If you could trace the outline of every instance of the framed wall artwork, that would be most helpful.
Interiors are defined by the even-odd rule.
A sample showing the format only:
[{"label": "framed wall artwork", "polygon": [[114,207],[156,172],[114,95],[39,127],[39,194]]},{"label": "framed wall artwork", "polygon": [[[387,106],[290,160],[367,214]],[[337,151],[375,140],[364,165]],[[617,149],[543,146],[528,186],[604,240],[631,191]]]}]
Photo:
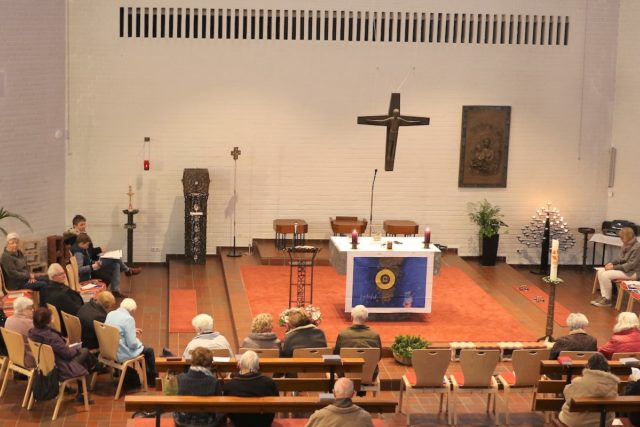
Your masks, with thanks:
[{"label": "framed wall artwork", "polygon": [[511,106],[463,106],[459,176],[459,187],[472,187],[505,188],[507,183],[508,158]]}]

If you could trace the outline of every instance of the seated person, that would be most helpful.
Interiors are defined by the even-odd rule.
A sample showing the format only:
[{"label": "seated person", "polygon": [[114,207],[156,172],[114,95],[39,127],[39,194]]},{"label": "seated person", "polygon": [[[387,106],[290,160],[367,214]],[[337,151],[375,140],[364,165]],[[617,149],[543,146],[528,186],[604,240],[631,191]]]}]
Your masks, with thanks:
[{"label": "seated person", "polygon": [[304,310],[298,309],[292,311],[289,315],[288,323],[290,330],[285,335],[284,341],[282,345],[282,357],[292,357],[294,348],[316,348],[327,347],[327,343],[325,335],[323,331],[315,326]]},{"label": "seated person", "polygon": [[199,314],[192,319],[192,325],[195,329],[196,335],[187,345],[183,353],[183,358],[190,359],[190,355],[193,350],[198,347],[203,347],[210,350],[219,349],[227,349],[229,357],[233,357],[233,352],[227,339],[218,332],[214,331],[214,320],[209,314]]},{"label": "seated person", "polygon": [[306,427],[341,427],[345,426],[354,427],[373,427],[371,416],[368,412],[353,404],[352,399],[354,392],[354,386],[352,380],[342,377],[337,380],[334,387],[333,392],[336,399],[334,403],[314,412],[307,422]]},{"label": "seated person", "polygon": [[104,323],[117,327],[120,331],[120,339],[117,354],[117,361],[121,363],[143,354],[146,362],[147,385],[150,387],[155,387],[155,381],[157,374],[155,367],[155,354],[153,348],[144,346],[138,337],[142,334],[142,330],[136,328],[135,320],[132,315],[137,308],[136,302],[130,298],[125,298],[120,304],[119,308],[108,313]]},{"label": "seated person", "polygon": [[623,244],[620,254],[618,259],[605,265],[603,269],[598,269],[597,273],[597,277],[600,287],[601,297],[595,300],[591,301],[591,304],[600,307],[612,307],[612,281],[618,279],[637,280],[640,274],[640,242],[637,241],[634,229],[630,227],[625,227],[620,230],[619,236]]},{"label": "seated person", "polygon": [[[225,396],[253,397],[270,396],[279,396],[278,388],[272,378],[260,374],[259,369],[259,356],[253,351],[249,350],[242,355],[238,361],[239,373],[232,374],[231,379],[225,381],[223,388]],[[266,413],[256,414],[249,413],[245,414],[228,414],[235,427],[266,427],[271,426],[275,414],[271,413]]]},{"label": "seated person", "polygon": [[[618,396],[618,388],[619,378],[611,373],[607,361],[602,354],[597,353],[591,356],[588,361],[586,367],[582,372],[582,376],[575,377],[570,384],[565,386],[563,393],[565,398],[565,402],[559,415],[559,420],[570,427],[599,426],[600,415],[599,412],[569,412],[569,403],[572,398],[581,397],[614,397]],[[614,413],[608,413],[606,425],[610,426],[614,417]]]},{"label": "seated person", "polygon": [[381,348],[381,342],[380,335],[372,329],[366,323],[368,316],[368,311],[364,305],[358,305],[351,310],[352,326],[343,330],[338,334],[335,345],[334,354],[339,354],[341,348]]},{"label": "seated person", "polygon": [[[84,303],[82,298],[78,292],[68,287],[64,282],[66,279],[66,273],[59,263],[54,263],[49,266],[48,271],[49,282],[44,287],[40,289],[40,298],[39,302],[40,306],[45,307],[47,303],[55,306],[61,316],[63,311],[69,314],[76,316],[79,309]],[[63,321],[61,326],[63,335],[66,335],[66,329]]]},{"label": "seated person", "polygon": [[[640,396],[640,369],[632,367],[632,374],[628,377],[628,382],[622,394],[628,396]],[[640,412],[632,412],[627,414],[629,420],[633,426],[640,426]]]},{"label": "seated person", "polygon": [[599,352],[603,354],[609,361],[614,353],[623,352],[640,352],[640,324],[637,314],[630,312],[621,312],[617,317],[617,322],[613,329],[613,334],[608,342],[599,348]]},{"label": "seated person", "polygon": [[589,323],[587,317],[581,313],[570,313],[567,318],[566,323],[570,330],[568,335],[560,337],[556,340],[551,349],[550,359],[554,360],[557,359],[561,351],[597,351],[597,342],[596,338],[586,333],[585,329]]},{"label": "seated person", "polygon": [[[97,360],[87,349],[82,348],[78,345],[67,345],[66,339],[57,331],[50,327],[52,315],[50,309],[41,307],[35,311],[33,317],[34,327],[29,332],[29,338],[35,342],[49,345],[52,347],[55,357],[55,365],[58,369],[59,375],[61,381],[66,379],[88,375],[88,373],[96,368]],[[82,388],[78,387],[79,393],[75,400],[83,403],[83,397],[81,393]],[[39,355],[33,355],[36,359]]]},{"label": "seated person", "polygon": [[114,263],[103,264],[101,261],[96,261],[92,260],[89,249],[91,242],[90,237],[84,233],[80,233],[76,240],[76,244],[71,247],[71,252],[78,262],[79,277],[80,281],[86,281],[92,279],[99,279],[109,284],[110,290],[115,297],[123,298],[127,296],[119,292],[120,288],[120,271],[118,266]]},{"label": "seated person", "polygon": [[273,319],[270,313],[261,313],[254,317],[251,327],[251,332],[244,340],[241,346],[243,348],[280,348],[280,341],[277,336],[273,331]]},{"label": "seated person", "polygon": [[89,349],[98,349],[99,345],[94,326],[94,319],[104,324],[108,312],[115,306],[115,298],[111,292],[107,291],[101,292],[93,299],[84,304],[78,311],[77,315],[80,320],[82,329],[82,346]]},{"label": "seated person", "polygon": [[25,347],[24,367],[28,369],[34,368],[36,367],[36,363],[27,340],[29,331],[34,327],[33,322],[34,303],[32,299],[25,297],[18,297],[13,302],[14,314],[7,318],[4,327],[10,331],[19,333],[23,336]]},{"label": "seated person", "polygon": [[[197,347],[192,351],[191,365],[188,371],[178,376],[178,396],[218,396],[222,395],[222,387],[220,382],[211,371],[211,367],[213,356],[210,350],[202,347]],[[225,420],[225,416],[221,414],[211,413],[193,413],[174,412],[174,419],[176,426],[180,427],[185,426],[191,427],[198,426],[214,427],[222,424]]]},{"label": "seated person", "polygon": [[[63,235],[64,243],[73,246],[76,242],[78,234],[84,233],[87,234],[86,229],[86,218],[81,215],[75,215],[72,221],[73,227],[66,231]],[[109,259],[107,258],[102,261],[105,263],[117,263],[121,272],[122,270],[128,276],[136,275],[141,272],[141,268],[131,267],[127,266],[122,259]],[[107,251],[107,247],[94,247],[92,242],[88,248],[88,252],[92,261],[98,261],[100,258],[100,254]]]},{"label": "seated person", "polygon": [[25,289],[38,290],[46,284],[46,276],[37,276],[29,272],[25,256],[19,249],[19,234],[11,232],[6,237],[6,246],[0,259],[5,281],[5,285],[8,290],[14,290]]}]

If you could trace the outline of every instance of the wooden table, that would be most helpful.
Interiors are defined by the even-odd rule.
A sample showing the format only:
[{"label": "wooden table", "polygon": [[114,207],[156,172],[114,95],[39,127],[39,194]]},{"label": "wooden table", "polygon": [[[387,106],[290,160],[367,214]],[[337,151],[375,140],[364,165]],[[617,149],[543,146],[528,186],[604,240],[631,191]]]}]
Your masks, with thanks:
[{"label": "wooden table", "polygon": [[363,235],[366,229],[367,225],[367,220],[365,219],[360,220],[356,217],[336,216],[336,219],[330,218],[330,222],[332,230],[335,235],[346,234],[350,234],[354,229],[361,235]]},{"label": "wooden table", "polygon": [[[571,365],[564,365],[556,360],[541,360],[540,373],[542,375],[566,375],[567,377],[566,383],[570,383],[573,375],[580,375],[587,364],[587,360],[573,360]],[[622,377],[628,377],[631,373],[631,367],[619,361],[610,360],[612,361],[608,361],[610,372],[614,375]]]},{"label": "wooden table", "polygon": [[305,236],[308,231],[308,225],[304,219],[275,219],[273,222],[273,228],[275,232],[275,244],[278,249],[284,249],[286,246],[287,234],[293,234],[292,246],[303,245],[305,244],[306,237]]},{"label": "wooden table", "polygon": [[383,223],[383,228],[387,236],[388,235],[395,236],[401,234],[405,236],[415,236],[418,232],[418,224],[413,221],[409,220],[385,220]]}]

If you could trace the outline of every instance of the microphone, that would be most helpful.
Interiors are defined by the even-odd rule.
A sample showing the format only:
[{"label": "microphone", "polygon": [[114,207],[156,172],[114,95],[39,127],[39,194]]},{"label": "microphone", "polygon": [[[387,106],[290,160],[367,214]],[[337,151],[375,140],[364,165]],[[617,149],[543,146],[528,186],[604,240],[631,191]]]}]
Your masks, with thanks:
[{"label": "microphone", "polygon": [[373,204],[374,186],[378,170],[377,167],[374,171],[374,173],[371,190],[371,195],[370,212],[369,231],[369,235],[371,238],[372,233],[372,229],[373,225],[372,220]]}]

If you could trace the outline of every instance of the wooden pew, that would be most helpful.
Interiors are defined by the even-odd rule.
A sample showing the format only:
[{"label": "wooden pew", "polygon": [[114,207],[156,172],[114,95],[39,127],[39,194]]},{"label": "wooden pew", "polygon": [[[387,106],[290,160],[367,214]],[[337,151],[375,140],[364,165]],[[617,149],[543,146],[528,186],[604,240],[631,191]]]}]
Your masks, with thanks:
[{"label": "wooden pew", "polygon": [[[567,385],[565,380],[556,380],[544,379],[539,381],[536,393],[534,405],[534,410],[546,412],[559,412],[565,402],[563,394],[564,387]],[[620,381],[617,392],[622,393],[628,381]],[[542,396],[542,394],[549,394],[549,396]]]},{"label": "wooden pew", "polygon": [[[587,360],[574,360],[571,365],[564,365],[556,360],[541,360],[540,375],[557,376],[567,376],[567,380],[566,383],[570,383],[572,375],[580,375],[587,364]],[[631,367],[626,365],[619,361],[608,361],[609,366],[612,374],[621,377],[628,377],[631,373]]]},{"label": "wooden pew", "polygon": [[[243,413],[312,412],[333,403],[328,400],[322,400],[318,397],[258,397],[212,396],[206,397],[190,396],[138,395],[126,395],[125,400],[125,411],[156,411],[156,426],[160,426],[160,413],[177,411],[190,412]],[[371,413],[392,413],[396,411],[397,401],[392,399],[375,397],[354,397],[352,402]]]},{"label": "wooden pew", "polygon": [[[329,373],[329,388],[324,391],[332,391],[333,386],[336,374],[353,373],[361,373],[365,362],[363,358],[342,358],[339,364],[326,362],[321,358],[262,358],[259,360],[261,372],[276,373]],[[156,359],[156,368],[157,372],[164,372],[170,370],[177,372],[186,372],[191,364],[186,359],[174,360],[160,357]],[[232,358],[224,361],[214,361],[212,365],[212,370],[221,373],[237,372],[237,360]]]},{"label": "wooden pew", "polygon": [[[331,385],[330,378],[273,378],[280,392],[291,392],[295,391],[302,392],[327,392]],[[361,379],[352,379],[354,386],[354,390],[358,391],[360,389]],[[162,390],[161,378],[156,378],[156,390]]]},{"label": "wooden pew", "polygon": [[603,427],[606,425],[606,416],[607,412],[640,412],[640,396],[619,396],[612,398],[606,398],[596,397],[588,398],[586,397],[571,399],[569,403],[569,412],[600,412],[600,426]]}]

